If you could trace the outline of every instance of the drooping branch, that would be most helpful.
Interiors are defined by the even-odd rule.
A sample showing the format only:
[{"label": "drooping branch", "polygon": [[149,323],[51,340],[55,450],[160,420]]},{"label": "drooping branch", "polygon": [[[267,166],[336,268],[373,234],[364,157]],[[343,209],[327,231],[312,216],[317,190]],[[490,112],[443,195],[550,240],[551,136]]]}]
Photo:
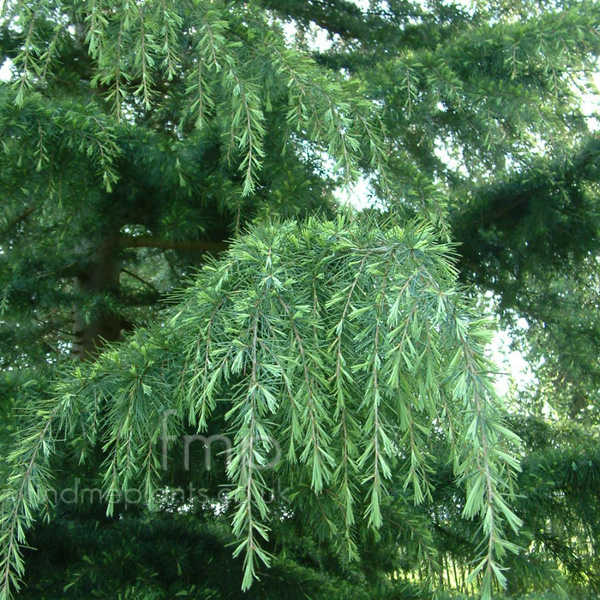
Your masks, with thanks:
[{"label": "drooping branch", "polygon": [[[339,219],[333,222],[313,219],[300,226],[295,221],[259,226],[236,238],[221,260],[206,265],[157,327],[137,330],[123,343],[79,366],[48,395],[66,396],[62,382],[81,381],[83,391],[68,395],[85,405],[103,397],[105,419],[96,443],[108,456],[102,490],[109,498],[128,489],[155,490],[161,482],[159,455],[149,441],[158,439],[165,410],[184,415],[203,432],[221,426],[233,440],[233,457],[226,470],[232,509],[231,529],[238,543],[234,555],[244,554],[243,586],[245,590],[270,562],[271,540],[277,543],[277,514],[264,500],[280,483],[291,491],[277,506],[311,520],[309,525],[330,535],[333,527],[347,528],[344,543],[334,548],[355,557],[352,533],[385,526],[395,480],[403,487],[399,506],[422,503],[429,485],[427,459],[432,453],[430,430],[457,445],[454,475],[466,492],[463,518],[478,520],[483,554],[473,575],[487,573],[483,596],[489,600],[492,585],[504,583],[501,562],[508,549],[516,549],[507,537],[507,525],[517,528],[519,521],[511,509],[513,472],[519,467],[513,449],[515,437],[504,425],[483,343],[492,336],[488,326],[457,288],[451,245],[441,241],[432,227],[417,222],[384,230],[377,221]],[[11,532],[32,524],[19,514],[10,521],[0,549],[0,561],[9,561],[6,590],[17,585],[24,571],[14,550],[24,535],[12,542]],[[95,292],[94,280],[111,280],[114,264],[98,260],[85,291]],[[453,430],[434,420],[440,394],[453,409]],[[20,462],[12,468],[9,481],[26,481],[27,471]],[[344,428],[331,433],[335,419],[344,419]],[[333,405],[340,393],[345,415]],[[96,389],[94,378],[107,376]]]}]

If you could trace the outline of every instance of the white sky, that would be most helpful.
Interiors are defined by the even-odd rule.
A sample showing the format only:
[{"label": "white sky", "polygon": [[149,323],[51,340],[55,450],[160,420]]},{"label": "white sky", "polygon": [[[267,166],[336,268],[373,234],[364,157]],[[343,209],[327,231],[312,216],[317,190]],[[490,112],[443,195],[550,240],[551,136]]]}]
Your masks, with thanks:
[{"label": "white sky", "polygon": [[[494,337],[490,345],[490,352],[491,358],[498,367],[500,372],[496,378],[496,387],[497,391],[500,396],[505,396],[509,391],[513,385],[518,388],[525,384],[533,382],[534,378],[531,367],[520,352],[515,350],[511,349],[512,338],[506,330],[499,330]],[[526,321],[523,319],[519,319],[519,324],[522,328],[526,328]]]},{"label": "white sky", "polygon": [[0,68],[0,80],[7,81],[10,79],[11,75],[11,61],[7,59],[2,65]]}]

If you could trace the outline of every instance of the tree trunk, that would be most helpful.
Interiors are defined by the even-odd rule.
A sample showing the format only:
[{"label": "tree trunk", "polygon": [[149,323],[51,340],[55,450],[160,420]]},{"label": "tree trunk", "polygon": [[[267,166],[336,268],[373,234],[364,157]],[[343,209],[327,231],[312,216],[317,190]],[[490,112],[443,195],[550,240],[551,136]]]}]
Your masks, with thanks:
[{"label": "tree trunk", "polygon": [[[82,305],[79,303],[74,306],[74,333],[73,356],[81,360],[92,358],[98,354],[104,343],[118,340],[121,332],[123,322],[120,315],[104,308],[90,310],[87,319]],[[94,296],[104,296],[113,294],[119,290],[119,265],[117,257],[117,242],[109,241],[98,247],[85,262],[81,269],[74,278],[74,289],[77,294],[86,297],[88,301],[93,301]],[[99,299],[101,304],[105,303]]]}]

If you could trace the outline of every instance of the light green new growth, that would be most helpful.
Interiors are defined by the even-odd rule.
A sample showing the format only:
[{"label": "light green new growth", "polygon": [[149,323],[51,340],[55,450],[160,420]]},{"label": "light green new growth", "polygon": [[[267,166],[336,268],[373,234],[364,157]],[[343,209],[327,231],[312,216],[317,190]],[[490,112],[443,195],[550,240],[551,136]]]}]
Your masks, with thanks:
[{"label": "light green new growth", "polygon": [[[161,326],[138,331],[129,341],[104,353],[95,363],[63,374],[11,455],[12,475],[2,490],[1,533],[3,600],[25,570],[18,546],[24,543],[24,532],[42,508],[51,480],[50,455],[73,446],[80,448],[83,462],[90,446],[102,446],[106,456],[103,484],[106,493],[132,488],[143,489],[148,501],[160,486],[161,418],[169,409],[203,433],[226,433],[235,443],[226,476],[234,487],[229,499],[235,506],[232,525],[239,542],[234,554],[245,554],[243,588],[249,588],[261,564],[269,565],[269,554],[265,547],[273,521],[282,518],[264,499],[279,487],[288,490],[285,511],[304,510],[315,528],[340,523],[346,552],[353,558],[358,524],[377,530],[385,521],[389,485],[400,477],[411,503],[425,503],[430,495],[429,434],[434,428],[448,440],[457,481],[467,489],[463,517],[481,521],[481,554],[473,575],[483,574],[484,597],[490,598],[493,582],[504,582],[500,560],[510,546],[505,537],[507,528],[517,529],[520,522],[510,508],[511,476],[519,468],[512,449],[517,440],[503,424],[484,347],[491,335],[490,323],[477,315],[457,285],[450,244],[442,242],[430,225],[414,222],[404,228],[341,218],[334,222],[311,220],[303,225],[290,222],[255,227],[234,242],[222,259],[206,265]],[[306,504],[325,496],[334,500],[322,512],[306,510]],[[175,434],[175,417],[169,420],[169,434]],[[103,413],[104,425],[98,428],[98,414]]]}]

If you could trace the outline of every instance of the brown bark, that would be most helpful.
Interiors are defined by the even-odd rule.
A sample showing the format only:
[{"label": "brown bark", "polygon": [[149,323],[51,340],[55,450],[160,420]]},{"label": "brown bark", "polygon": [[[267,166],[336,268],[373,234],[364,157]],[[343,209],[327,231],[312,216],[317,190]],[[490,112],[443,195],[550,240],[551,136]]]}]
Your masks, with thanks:
[{"label": "brown bark", "polygon": [[[104,343],[118,340],[123,324],[120,315],[108,310],[98,312],[94,311],[91,319],[85,319],[84,312],[81,306],[75,305],[74,310],[74,333],[73,356],[81,360],[92,358],[98,354]],[[109,241],[99,247],[78,271],[74,279],[74,285],[75,291],[90,297],[94,295],[115,293],[119,286],[119,264],[117,258],[117,244],[113,241]]]}]

